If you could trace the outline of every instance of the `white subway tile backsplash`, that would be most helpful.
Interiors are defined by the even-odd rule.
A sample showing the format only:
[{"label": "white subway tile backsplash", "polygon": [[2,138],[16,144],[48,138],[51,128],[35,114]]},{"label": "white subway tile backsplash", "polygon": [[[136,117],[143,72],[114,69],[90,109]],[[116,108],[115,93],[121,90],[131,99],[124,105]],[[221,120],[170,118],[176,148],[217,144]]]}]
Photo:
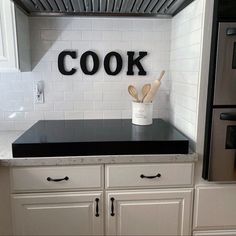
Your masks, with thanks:
[{"label": "white subway tile backsplash", "polygon": [[72,21],[72,29],[75,30],[81,31],[82,30],[91,30],[92,26],[92,19],[86,18],[88,19],[76,18],[78,19],[73,18]]},{"label": "white subway tile backsplash", "polygon": [[131,31],[135,30],[134,26],[133,24],[134,20],[130,18],[131,19],[118,18],[114,18],[112,19],[111,20],[111,21],[113,25],[113,30],[117,30],[121,31],[128,30],[133,30]]},{"label": "white subway tile backsplash", "polygon": [[45,102],[63,101],[65,100],[66,101],[71,101],[71,99],[67,97],[69,96],[67,95],[68,93],[71,94],[70,92],[65,92],[65,94],[61,91],[57,92],[51,91],[52,92],[48,92],[48,94],[46,98],[45,97]]},{"label": "white subway tile backsplash", "polygon": [[132,115],[132,114],[131,110],[122,110],[122,119],[131,119]]},{"label": "white subway tile backsplash", "polygon": [[[150,83],[159,76],[161,70],[165,69],[166,73],[159,92],[154,102],[154,116],[172,120],[174,124],[194,140],[195,134],[196,119],[194,115],[197,111],[197,98],[202,27],[202,15],[203,9],[202,0],[197,0],[172,19],[130,18],[110,18],[48,17],[44,18],[38,17],[30,18],[30,27],[32,46],[31,54],[32,58],[32,72],[20,73],[0,73],[0,87],[3,93],[0,103],[0,130],[26,129],[39,119],[108,119],[131,118],[131,98],[127,91],[128,84],[134,84],[140,90],[145,83]],[[127,53],[131,50],[135,51],[137,57],[139,51],[147,51],[148,55],[141,61],[147,72],[147,76],[137,76],[137,68],[134,68],[135,76],[127,76]],[[83,53],[91,49],[96,52],[100,60],[100,67],[98,72],[92,76],[83,74],[80,67],[80,58]],[[103,61],[106,54],[111,51],[117,51],[123,58],[123,69],[117,76],[111,76],[106,74],[103,67]],[[78,54],[78,59],[66,58],[68,68],[76,67],[77,71],[73,76],[64,76],[59,72],[57,59],[59,54],[63,50],[76,50]],[[45,87],[45,104],[34,104],[34,96],[33,92],[34,84],[43,79]],[[116,67],[116,61],[111,59],[111,68]],[[89,65],[94,66],[89,58]]]},{"label": "white subway tile backsplash", "polygon": [[61,31],[60,38],[60,40],[70,41],[73,40],[81,40],[82,38],[82,33],[79,31],[63,31],[65,30]]},{"label": "white subway tile backsplash", "polygon": [[32,121],[43,120],[44,118],[44,113],[42,112],[30,111],[32,112],[25,112],[25,120],[34,120]]},{"label": "white subway tile backsplash", "polygon": [[47,102],[43,104],[35,104],[34,108],[36,112],[37,111],[53,111],[54,109],[54,103],[52,102]]},{"label": "white subway tile backsplash", "polygon": [[73,102],[67,101],[63,101],[65,102],[54,102],[54,111],[73,111],[74,107],[74,106]]},{"label": "white subway tile backsplash", "polygon": [[0,131],[4,131],[7,130],[11,131],[12,130],[18,130],[15,126],[15,122],[13,121],[9,121],[3,120],[5,121],[0,121]]},{"label": "white subway tile backsplash", "polygon": [[[42,28],[50,29],[54,29],[67,30],[72,29],[73,25],[73,18],[63,17],[58,18],[54,17],[48,17],[47,20],[48,20],[46,25],[41,28],[44,29]],[[40,20],[39,17],[38,19]]]},{"label": "white subway tile backsplash", "polygon": [[20,131],[29,129],[35,122],[36,121],[15,121],[14,124],[14,126],[12,130],[18,130]]},{"label": "white subway tile backsplash", "polygon": [[197,111],[197,99],[195,98],[187,97],[183,95],[178,94],[173,91],[171,94],[170,100],[171,98],[171,103],[175,108],[176,104],[184,107],[196,113]]},{"label": "white subway tile backsplash", "polygon": [[56,111],[45,111],[44,114],[44,119],[49,120],[60,120],[65,119],[65,112],[63,111],[64,112]]},{"label": "white subway tile backsplash", "polygon": [[4,120],[4,112],[0,111],[0,122]]},{"label": "white subway tile backsplash", "polygon": [[84,113],[82,112],[73,112],[75,111],[71,112],[67,112],[66,110],[65,115],[65,119],[73,120],[72,119],[74,120],[75,118],[76,120],[79,119],[84,119]]},{"label": "white subway tile backsplash", "polygon": [[136,18],[138,19],[134,20],[134,24],[133,29],[136,31],[154,31],[154,21],[152,18],[151,20],[147,19],[142,19]]},{"label": "white subway tile backsplash", "polygon": [[107,92],[105,90],[103,93],[103,100],[106,101],[112,101],[112,105],[113,103],[113,101],[121,101],[122,99],[122,91],[116,90],[112,90]]},{"label": "white subway tile backsplash", "polygon": [[52,42],[51,50],[59,50],[59,51],[71,49],[72,48],[71,41],[61,41],[57,40],[57,41]]},{"label": "white subway tile backsplash", "polygon": [[5,81],[14,80],[15,81],[16,80],[20,80],[21,78],[21,74],[19,73],[1,73],[1,80]]},{"label": "white subway tile backsplash", "polygon": [[120,119],[122,115],[122,112],[120,111],[116,111],[106,110],[108,111],[104,110],[103,111],[103,119]]},{"label": "white subway tile backsplash", "polygon": [[19,121],[23,121],[25,118],[25,113],[23,112],[5,112],[4,115],[4,119],[6,120]]},{"label": "white subway tile backsplash", "polygon": [[109,41],[117,41],[121,40],[122,36],[121,32],[113,31],[103,31],[102,34],[102,40]]},{"label": "white subway tile backsplash", "polygon": [[87,42],[83,41],[74,41],[73,37],[72,40],[73,40],[72,43],[72,48],[78,51],[79,53],[84,52],[90,49],[91,45],[91,41],[85,41]]},{"label": "white subway tile backsplash", "polygon": [[93,102],[91,101],[75,101],[74,104],[74,111],[82,111],[80,112],[85,111],[93,111],[94,107]]},{"label": "white subway tile backsplash", "polygon": [[83,94],[82,92],[74,91],[76,92],[72,91],[74,92],[65,92],[64,95],[64,100],[67,101],[73,101],[71,102],[75,101],[79,101],[83,100]]},{"label": "white subway tile backsplash", "polygon": [[86,92],[84,92],[84,97],[83,97],[85,101],[101,101],[103,100],[103,96],[102,92],[90,91]]},{"label": "white subway tile backsplash", "polygon": [[50,73],[52,70],[52,64],[49,62],[44,62],[32,61],[32,71],[35,72],[42,72],[42,70],[45,74],[45,72]]},{"label": "white subway tile backsplash", "polygon": [[94,19],[92,21],[92,30],[95,31],[100,31],[113,30],[113,22],[111,20],[107,20],[106,18],[104,19],[98,19],[100,20]]},{"label": "white subway tile backsplash", "polygon": [[133,40],[137,40],[137,39],[141,40],[144,38],[142,37],[143,33],[142,32],[128,31],[124,31],[121,36],[122,38],[122,40],[126,41]]},{"label": "white subway tile backsplash", "polygon": [[89,41],[94,40],[101,40],[102,38],[102,32],[100,31],[83,31],[82,34],[82,40],[91,40]]},{"label": "white subway tile backsplash", "polygon": [[13,100],[10,100],[2,102],[1,109],[2,107],[2,111],[7,111],[16,112],[21,111],[19,112],[24,111],[29,111],[33,110],[33,101],[22,101],[24,102]]},{"label": "white subway tile backsplash", "polygon": [[196,141],[197,119],[198,93],[199,93],[200,69],[201,51],[202,46],[203,16],[204,0],[196,0],[179,14],[174,17],[172,21],[171,46],[170,63],[170,78],[172,82],[171,84],[170,99],[170,119],[177,128],[183,132],[194,142]]},{"label": "white subway tile backsplash", "polygon": [[93,108],[95,111],[104,110],[112,110],[112,104],[110,102],[98,101],[94,101],[93,104]]},{"label": "white subway tile backsplash", "polygon": [[61,31],[57,30],[41,30],[41,39],[44,40],[51,40],[56,41],[59,37],[61,33]]},{"label": "white subway tile backsplash", "polygon": [[103,112],[101,111],[85,111],[84,114],[84,119],[103,119]]}]

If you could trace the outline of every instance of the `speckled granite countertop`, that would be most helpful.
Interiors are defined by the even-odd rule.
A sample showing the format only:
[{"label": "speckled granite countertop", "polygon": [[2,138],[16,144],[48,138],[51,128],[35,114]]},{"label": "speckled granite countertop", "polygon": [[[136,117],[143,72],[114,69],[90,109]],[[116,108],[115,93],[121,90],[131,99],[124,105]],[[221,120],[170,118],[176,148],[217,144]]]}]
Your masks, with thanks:
[{"label": "speckled granite countertop", "polygon": [[82,156],[60,157],[48,157],[20,158],[13,158],[12,153],[12,149],[11,144],[24,132],[16,131],[5,131],[0,133],[0,166],[42,166],[65,165],[70,165],[93,164],[104,164],[127,163],[161,163],[190,162],[194,162],[198,160],[198,157],[196,153],[183,154],[149,155],[117,155],[95,156]]}]

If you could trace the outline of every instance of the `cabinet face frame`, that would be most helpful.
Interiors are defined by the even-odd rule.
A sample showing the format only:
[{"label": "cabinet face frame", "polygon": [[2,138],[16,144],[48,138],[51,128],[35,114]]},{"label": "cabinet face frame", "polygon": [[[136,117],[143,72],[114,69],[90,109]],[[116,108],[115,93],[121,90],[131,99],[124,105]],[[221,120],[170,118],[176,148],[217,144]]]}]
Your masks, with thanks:
[{"label": "cabinet face frame", "polygon": [[0,25],[0,45],[1,50],[0,55],[0,71],[3,72],[18,72],[19,70],[18,56],[17,43],[16,31],[15,12],[15,7],[13,2],[9,0],[2,0],[4,1],[0,1]]},{"label": "cabinet face frame", "polygon": [[[181,209],[181,213],[180,215],[182,218],[178,220],[179,231],[180,235],[191,235],[192,221],[192,215],[193,189],[170,189],[168,190],[143,190],[137,191],[139,190],[121,191],[106,191],[106,197],[105,204],[107,208],[106,209],[105,218],[106,216],[105,225],[105,231],[107,235],[122,235],[121,233],[120,224],[121,220],[120,216],[121,212],[119,207],[123,204],[131,205],[133,201],[133,203],[137,202],[145,204],[148,204],[148,200],[151,203],[160,201],[160,203],[165,201],[170,204],[179,202]],[[111,216],[112,208],[114,209],[114,216]],[[114,201],[110,201],[113,197]]]},{"label": "cabinet face frame", "polygon": [[[49,220],[54,220],[53,224],[57,225],[57,222],[51,217],[56,215],[61,210],[69,209],[73,209],[71,217],[80,214],[80,209],[83,212],[87,212],[86,216],[89,217],[88,225],[86,225],[81,234],[91,226],[92,226],[91,232],[86,232],[90,235],[104,235],[104,217],[103,192],[83,192],[79,193],[71,192],[65,193],[48,193],[26,194],[11,194],[12,201],[13,227],[14,235],[32,235],[32,228],[25,230],[25,227],[27,227],[27,217],[31,217],[32,222],[35,220],[40,223],[36,226],[44,232],[42,229]],[[61,219],[66,220],[71,223],[72,226],[76,226],[76,222],[71,222],[75,219],[66,218],[62,217]],[[72,235],[78,235],[76,229],[72,229]],[[43,226],[39,224],[42,224],[36,219],[42,219]],[[41,218],[44,211],[45,211],[44,219]],[[50,235],[54,235],[52,229],[51,230]],[[81,215],[81,218],[86,217],[83,215]],[[96,199],[100,199],[97,203]],[[67,216],[70,216],[67,211]],[[33,235],[39,235],[37,233]],[[98,212],[99,216],[96,215]],[[48,213],[50,213],[48,217]]]}]

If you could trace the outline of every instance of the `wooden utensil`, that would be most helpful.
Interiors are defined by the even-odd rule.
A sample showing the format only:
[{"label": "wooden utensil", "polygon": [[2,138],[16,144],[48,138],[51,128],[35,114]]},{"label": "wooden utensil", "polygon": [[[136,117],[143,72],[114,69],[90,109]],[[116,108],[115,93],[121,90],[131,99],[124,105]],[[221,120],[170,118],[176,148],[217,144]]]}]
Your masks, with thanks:
[{"label": "wooden utensil", "polygon": [[140,102],[139,97],[138,99],[138,94],[137,90],[133,85],[129,85],[128,87],[128,91],[130,95],[134,98],[136,102]]},{"label": "wooden utensil", "polygon": [[160,87],[161,83],[161,79],[162,79],[165,73],[165,71],[162,71],[158,79],[154,81],[149,92],[145,97],[143,102],[145,103],[149,103],[153,101],[153,99],[157,92]]},{"label": "wooden utensil", "polygon": [[151,84],[145,84],[142,88],[142,97],[141,102],[145,101],[144,100],[144,99],[149,92],[151,88]]}]

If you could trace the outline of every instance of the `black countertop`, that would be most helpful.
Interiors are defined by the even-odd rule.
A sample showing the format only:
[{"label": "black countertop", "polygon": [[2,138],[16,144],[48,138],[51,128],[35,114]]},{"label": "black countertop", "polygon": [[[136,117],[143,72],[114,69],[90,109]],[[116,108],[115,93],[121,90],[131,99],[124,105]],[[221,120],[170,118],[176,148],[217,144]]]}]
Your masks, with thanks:
[{"label": "black countertop", "polygon": [[149,154],[187,154],[189,149],[189,140],[169,123],[159,119],[154,119],[152,125],[146,126],[141,126],[133,125],[130,120],[50,120],[39,121],[19,137],[12,145],[13,157],[32,157],[67,156],[109,155]]}]

